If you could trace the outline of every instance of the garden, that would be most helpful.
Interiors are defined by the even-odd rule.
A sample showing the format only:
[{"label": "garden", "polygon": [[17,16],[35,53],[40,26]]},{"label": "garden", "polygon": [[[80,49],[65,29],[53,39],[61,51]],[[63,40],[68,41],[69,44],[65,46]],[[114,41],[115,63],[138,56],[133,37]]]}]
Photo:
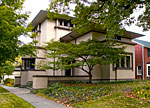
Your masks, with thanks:
[{"label": "garden", "polygon": [[131,108],[140,108],[138,107],[145,108],[150,107],[150,85],[149,87],[150,81],[144,80],[145,81],[138,80],[134,80],[136,81],[127,81],[107,82],[99,82],[91,84],[87,84],[84,82],[75,82],[55,83],[51,83],[49,87],[45,89],[41,90],[35,90],[34,93],[36,94],[55,101],[59,103],[63,104],[71,108],[73,107],[76,108],[122,108],[126,108],[124,107]]}]

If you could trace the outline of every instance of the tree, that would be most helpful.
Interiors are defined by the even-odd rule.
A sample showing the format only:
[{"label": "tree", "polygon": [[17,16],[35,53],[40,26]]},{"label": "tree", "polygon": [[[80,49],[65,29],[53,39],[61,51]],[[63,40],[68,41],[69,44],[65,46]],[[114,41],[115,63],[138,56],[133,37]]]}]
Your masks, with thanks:
[{"label": "tree", "polygon": [[[148,0],[55,0],[51,2],[48,12],[49,10],[49,17],[53,18],[62,17],[65,15],[71,15],[73,12],[73,16],[75,17],[72,21],[72,23],[76,24],[75,28],[73,30],[80,32],[87,30],[87,27],[93,26],[96,28],[105,30],[107,35],[107,38],[112,38],[117,35],[121,36],[124,35],[124,31],[125,31],[124,25],[128,25],[129,26],[134,23],[139,26],[141,27],[142,26],[144,31],[150,29],[150,9],[149,11],[150,5],[150,1]],[[137,19],[133,16],[132,18],[131,15],[137,10],[143,10],[143,13],[139,13],[139,15]],[[62,16],[60,15],[63,14]]]},{"label": "tree", "polygon": [[32,28],[31,26],[26,27],[26,21],[29,15],[27,14],[29,13],[24,13],[24,14],[21,12],[23,3],[24,3],[24,0],[1,0],[0,3],[0,67],[3,68],[3,66],[6,62],[7,61],[13,62],[18,55],[24,55],[28,54],[31,55],[35,55],[34,50],[35,52],[34,42],[28,43],[30,44],[25,44],[21,41],[19,39],[20,35],[29,36],[31,37],[35,35],[36,34],[31,34],[31,35],[27,32],[31,32]]},{"label": "tree", "polygon": [[[118,59],[124,55],[125,54],[124,49],[125,47],[118,47],[119,44],[115,42],[110,45],[108,43],[104,43],[100,42],[99,41],[94,39],[92,40],[89,39],[88,41],[83,41],[78,44],[74,44],[73,42],[68,43],[64,43],[57,41],[47,42],[47,44],[45,47],[45,48],[48,52],[46,53],[46,57],[51,58],[51,61],[43,62],[39,63],[38,67],[44,69],[56,69],[54,70],[62,69],[60,70],[70,69],[74,67],[81,69],[89,75],[89,83],[91,83],[92,79],[92,71],[94,68],[94,66],[98,64],[103,65],[107,65],[112,63],[116,63]],[[86,66],[89,69],[85,69]],[[55,61],[52,60],[55,58]]]},{"label": "tree", "polygon": [[[6,62],[1,64],[0,69],[0,78],[3,78],[2,76],[7,75],[11,75],[14,70],[15,66],[13,63],[14,62],[7,61]],[[2,79],[0,79],[0,80],[1,80]],[[3,80],[4,80],[5,79],[3,79]]]}]

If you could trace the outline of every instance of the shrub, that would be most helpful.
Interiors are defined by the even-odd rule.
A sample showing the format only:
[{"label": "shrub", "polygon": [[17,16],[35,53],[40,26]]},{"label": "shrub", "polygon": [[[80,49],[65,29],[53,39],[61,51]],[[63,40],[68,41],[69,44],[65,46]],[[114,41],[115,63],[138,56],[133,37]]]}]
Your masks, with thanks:
[{"label": "shrub", "polygon": [[14,86],[14,79],[6,78],[4,81],[4,85],[9,86]]},{"label": "shrub", "polygon": [[43,90],[39,90],[35,92],[39,92],[45,94],[47,96],[53,97],[54,98],[58,100],[60,100],[64,103],[71,103],[83,101],[86,101],[98,98],[99,97],[106,95],[110,92],[112,88],[109,86],[105,87],[97,86],[66,86],[60,83],[54,83],[52,84],[47,88]]}]

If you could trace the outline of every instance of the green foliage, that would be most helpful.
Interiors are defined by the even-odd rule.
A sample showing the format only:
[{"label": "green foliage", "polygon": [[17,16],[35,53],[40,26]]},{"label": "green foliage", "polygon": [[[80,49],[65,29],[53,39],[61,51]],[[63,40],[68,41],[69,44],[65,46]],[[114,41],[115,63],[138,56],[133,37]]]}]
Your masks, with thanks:
[{"label": "green foliage", "polygon": [[100,97],[108,94],[112,89],[111,87],[107,87],[93,86],[69,86],[58,83],[54,83],[56,84],[49,84],[51,85],[47,88],[43,90],[34,91],[36,92],[34,93],[40,92],[38,93],[43,93],[48,96],[55,98],[58,100],[60,100],[65,103],[71,103],[83,101],[87,101],[92,99],[96,99]]},{"label": "green foliage", "polygon": [[[102,65],[106,65],[117,62],[118,59],[124,55],[121,54],[125,54],[124,49],[126,47],[121,46],[117,43],[112,41],[111,43],[109,42],[99,42],[99,41],[94,39],[92,40],[88,39],[90,40],[80,42],[79,44],[76,44],[72,42],[68,43],[58,42],[60,41],[55,41],[47,42],[45,48],[45,49],[49,51],[46,53],[46,57],[49,58],[51,58],[51,60],[47,62],[43,61],[41,61],[38,65],[39,68],[42,69],[52,69],[56,70],[60,69],[62,70],[66,69],[70,69],[74,67],[81,69],[89,75],[89,81],[91,84],[92,74],[93,73],[91,73],[95,65],[99,64]],[[86,66],[89,69],[85,69]],[[119,46],[121,47],[118,47]]]},{"label": "green foliage", "polygon": [[[124,31],[125,31],[124,25],[128,25],[129,26],[134,23],[137,23],[138,26],[142,26],[143,28],[143,30],[148,30],[150,27],[150,22],[149,24],[150,19],[150,15],[149,17],[150,12],[149,10],[150,6],[150,2],[147,0],[125,0],[127,1],[121,0],[55,0],[51,2],[49,9],[48,8],[50,14],[49,17],[57,16],[59,19],[60,15],[59,14],[62,13],[68,15],[72,15],[75,17],[72,21],[72,23],[76,24],[74,30],[80,33],[80,32],[85,31],[93,27],[96,29],[98,29],[105,30],[107,34],[107,38],[111,38],[117,35],[120,36],[124,35]],[[135,11],[143,10],[145,12],[140,14],[138,18],[138,22],[133,14],[135,12]],[[57,14],[52,14],[52,12]]]},{"label": "green foliage", "polygon": [[34,42],[26,45],[22,42],[19,39],[19,38],[21,35],[26,36],[33,37],[34,34],[30,34],[27,32],[31,32],[32,28],[31,26],[26,27],[26,21],[29,16],[28,13],[22,13],[22,6],[24,2],[24,0],[1,0],[0,5],[0,66],[7,61],[14,61],[15,57],[16,57],[19,55],[27,55],[27,54],[31,55],[35,55],[33,52],[35,51],[35,47],[33,47]]},{"label": "green foliage", "polygon": [[6,78],[4,81],[4,85],[9,86],[14,86],[14,79]]},{"label": "green foliage", "polygon": [[7,62],[1,64],[0,67],[0,76],[5,75],[11,75],[14,70],[15,67],[13,63],[9,61],[5,61]]}]

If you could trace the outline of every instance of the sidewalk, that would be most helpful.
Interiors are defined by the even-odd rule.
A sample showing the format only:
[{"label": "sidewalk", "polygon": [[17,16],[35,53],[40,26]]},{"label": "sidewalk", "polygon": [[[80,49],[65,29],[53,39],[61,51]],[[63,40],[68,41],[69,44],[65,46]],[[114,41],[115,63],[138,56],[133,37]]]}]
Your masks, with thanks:
[{"label": "sidewalk", "polygon": [[29,92],[31,91],[25,88],[11,87],[5,86],[0,84],[0,86],[6,89],[12,93],[13,93],[19,97],[20,97],[27,101],[37,108],[68,108],[55,102],[41,97],[39,96],[37,96],[35,95]]}]

